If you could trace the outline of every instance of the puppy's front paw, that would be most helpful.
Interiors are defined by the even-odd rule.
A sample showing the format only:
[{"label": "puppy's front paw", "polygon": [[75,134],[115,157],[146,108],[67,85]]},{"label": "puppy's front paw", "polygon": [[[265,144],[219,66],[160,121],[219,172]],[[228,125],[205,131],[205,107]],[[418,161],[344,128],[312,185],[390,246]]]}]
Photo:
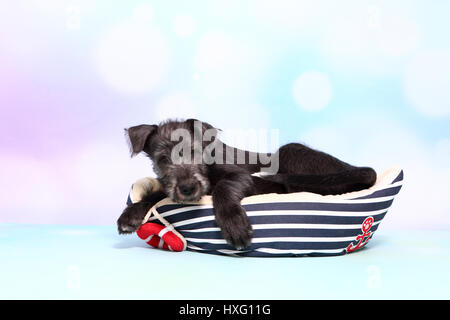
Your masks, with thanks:
[{"label": "puppy's front paw", "polygon": [[127,207],[123,212],[117,221],[118,229],[119,234],[127,234],[135,232],[140,226],[144,218],[148,211],[148,205],[139,201],[138,203],[134,203]]},{"label": "puppy's front paw", "polygon": [[226,208],[226,213],[219,218],[219,215],[217,215],[217,222],[221,230],[223,236],[227,243],[239,250],[245,249],[251,245],[251,243],[253,232],[252,228],[246,213],[244,209],[239,205]]}]

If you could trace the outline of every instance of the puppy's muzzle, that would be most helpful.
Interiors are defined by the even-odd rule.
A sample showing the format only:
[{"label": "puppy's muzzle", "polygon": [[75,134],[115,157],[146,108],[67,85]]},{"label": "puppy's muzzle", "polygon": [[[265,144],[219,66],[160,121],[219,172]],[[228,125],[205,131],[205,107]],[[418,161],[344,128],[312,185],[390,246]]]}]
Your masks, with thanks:
[{"label": "puppy's muzzle", "polygon": [[200,199],[202,195],[201,192],[200,184],[198,181],[194,180],[190,180],[186,181],[183,181],[179,183],[176,187],[176,193],[175,197],[177,202],[196,201]]},{"label": "puppy's muzzle", "polygon": [[194,195],[198,190],[198,184],[196,183],[185,183],[178,186],[178,188],[179,190],[182,195],[188,197]]}]

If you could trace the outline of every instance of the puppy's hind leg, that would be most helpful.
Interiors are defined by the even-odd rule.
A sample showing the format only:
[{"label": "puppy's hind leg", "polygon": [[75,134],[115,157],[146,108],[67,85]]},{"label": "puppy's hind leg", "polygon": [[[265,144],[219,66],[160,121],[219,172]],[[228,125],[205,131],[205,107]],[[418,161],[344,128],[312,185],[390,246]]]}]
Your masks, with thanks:
[{"label": "puppy's hind leg", "polygon": [[343,171],[338,173],[330,174],[278,174],[269,176],[265,176],[262,178],[276,183],[283,184],[288,193],[295,192],[301,192],[303,191],[316,193],[324,195],[337,194],[341,194],[349,192],[357,191],[369,188],[375,184],[377,175],[375,171],[371,168],[365,167],[361,167]]}]

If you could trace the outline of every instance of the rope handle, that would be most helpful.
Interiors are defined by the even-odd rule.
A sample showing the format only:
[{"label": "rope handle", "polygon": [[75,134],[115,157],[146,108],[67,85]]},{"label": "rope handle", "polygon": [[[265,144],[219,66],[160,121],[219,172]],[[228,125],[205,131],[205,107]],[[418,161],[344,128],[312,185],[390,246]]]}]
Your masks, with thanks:
[{"label": "rope handle", "polygon": [[145,224],[151,217],[153,215],[165,225],[166,227],[170,225],[170,223],[159,214],[156,209],[156,204],[149,209],[149,210],[142,221],[141,224]]},{"label": "rope handle", "polygon": [[154,205],[154,206],[150,208],[143,220],[141,224],[144,225],[150,219],[152,215],[161,222],[165,226],[167,230],[169,230],[182,240],[185,249],[187,247],[187,243],[185,239],[170,223],[157,212],[156,207],[157,209],[157,204]]}]

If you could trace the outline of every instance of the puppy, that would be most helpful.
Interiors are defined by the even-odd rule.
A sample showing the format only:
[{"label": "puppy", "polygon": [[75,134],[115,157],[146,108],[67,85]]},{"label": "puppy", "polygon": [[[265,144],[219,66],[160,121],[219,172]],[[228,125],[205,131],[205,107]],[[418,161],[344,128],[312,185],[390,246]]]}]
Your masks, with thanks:
[{"label": "puppy", "polygon": [[[184,121],[174,120],[165,121],[158,125],[137,125],[126,130],[129,139],[132,156],[144,152],[152,161],[154,170],[163,189],[146,195],[141,201],[127,207],[117,221],[119,234],[130,233],[136,231],[149,209],[161,199],[168,197],[177,202],[197,201],[204,195],[212,195],[216,223],[220,228],[224,239],[232,246],[239,250],[248,247],[251,243],[253,230],[245,211],[240,203],[243,198],[251,195],[269,193],[285,193],[307,191],[324,195],[351,192],[371,187],[376,182],[376,172],[371,168],[353,166],[325,153],[317,151],[298,143],[291,143],[283,146],[274,153],[255,153],[228,146],[217,138],[218,130],[209,124],[195,119],[189,119]],[[265,174],[260,176],[252,175],[266,170]]]}]

